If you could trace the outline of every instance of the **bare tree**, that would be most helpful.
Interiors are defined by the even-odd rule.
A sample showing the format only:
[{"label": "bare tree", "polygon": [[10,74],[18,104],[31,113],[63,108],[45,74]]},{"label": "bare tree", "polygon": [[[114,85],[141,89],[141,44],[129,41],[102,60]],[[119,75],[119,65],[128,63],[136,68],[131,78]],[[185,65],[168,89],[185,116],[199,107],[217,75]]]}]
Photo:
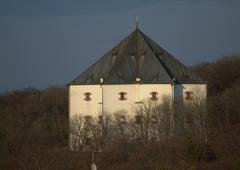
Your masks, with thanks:
[{"label": "bare tree", "polygon": [[208,143],[208,134],[209,130],[208,126],[206,100],[206,94],[203,90],[199,88],[195,88],[193,91],[194,96],[192,100],[184,102],[183,110],[184,120],[183,125],[184,133],[187,138],[200,141],[203,143]]},{"label": "bare tree", "polygon": [[83,145],[85,140],[84,123],[84,118],[80,115],[77,114],[73,116],[70,121],[70,130],[69,128],[70,134],[69,144],[72,150],[78,151],[82,151],[83,149]]},{"label": "bare tree", "polygon": [[90,116],[84,116],[77,114],[73,116],[70,121],[70,137],[69,144],[72,150],[77,151],[82,151],[86,150],[91,151],[97,151],[100,149],[101,137],[102,139],[101,130],[101,126],[99,125],[99,121],[98,121]]},{"label": "bare tree", "polygon": [[117,133],[118,138],[122,138],[122,139],[126,137],[128,135],[129,131],[128,127],[129,123],[128,124],[129,119],[130,119],[126,110],[120,110],[114,113],[114,122],[116,130],[116,135]]},{"label": "bare tree", "polygon": [[173,134],[174,126],[174,121],[173,112],[172,101],[170,96],[163,96],[162,99],[162,103],[158,105],[155,109],[156,110],[156,114],[157,122],[156,120],[158,138],[163,140],[167,138],[172,134]]},{"label": "bare tree", "polygon": [[143,144],[147,144],[150,141],[160,140],[165,138],[171,134],[173,129],[173,114],[172,109],[171,98],[168,96],[163,96],[162,101],[161,103],[154,101],[148,100],[142,101],[139,105],[134,107],[134,113],[136,114],[135,119],[135,124],[133,124],[133,129],[136,136],[136,138],[140,139]]}]

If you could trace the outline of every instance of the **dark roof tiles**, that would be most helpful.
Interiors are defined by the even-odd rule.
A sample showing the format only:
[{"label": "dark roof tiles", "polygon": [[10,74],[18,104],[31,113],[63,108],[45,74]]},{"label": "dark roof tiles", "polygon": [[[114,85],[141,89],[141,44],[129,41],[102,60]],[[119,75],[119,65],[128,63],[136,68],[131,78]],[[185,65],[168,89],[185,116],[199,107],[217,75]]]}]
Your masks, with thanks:
[{"label": "dark roof tiles", "polygon": [[195,74],[187,67],[180,62],[165,50],[143,33],[138,29],[134,31],[101,58],[95,63],[73,80],[70,83],[70,85],[91,84],[99,84],[101,78],[104,78],[104,84],[131,84],[136,83],[136,78],[141,78],[141,83],[150,84],[162,84],[171,83],[174,79],[176,83],[194,84],[205,83],[200,77]]}]

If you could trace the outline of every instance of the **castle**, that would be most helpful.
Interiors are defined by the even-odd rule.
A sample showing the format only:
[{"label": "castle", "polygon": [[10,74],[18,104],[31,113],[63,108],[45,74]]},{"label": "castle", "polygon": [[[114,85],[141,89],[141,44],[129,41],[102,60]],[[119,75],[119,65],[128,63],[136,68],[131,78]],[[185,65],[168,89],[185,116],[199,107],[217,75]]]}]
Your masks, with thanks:
[{"label": "castle", "polygon": [[105,113],[113,113],[117,111],[122,110],[131,116],[135,116],[132,108],[135,106],[141,105],[142,101],[147,100],[154,103],[161,103],[163,96],[169,96],[171,100],[173,109],[176,115],[181,113],[179,111],[184,103],[191,101],[198,94],[193,91],[196,89],[200,89],[202,95],[206,98],[207,86],[206,82],[188,68],[150,38],[146,35],[137,27],[137,28],[118,44],[92,65],[69,83],[69,114],[70,118],[75,115],[81,115],[87,117],[103,118]]}]

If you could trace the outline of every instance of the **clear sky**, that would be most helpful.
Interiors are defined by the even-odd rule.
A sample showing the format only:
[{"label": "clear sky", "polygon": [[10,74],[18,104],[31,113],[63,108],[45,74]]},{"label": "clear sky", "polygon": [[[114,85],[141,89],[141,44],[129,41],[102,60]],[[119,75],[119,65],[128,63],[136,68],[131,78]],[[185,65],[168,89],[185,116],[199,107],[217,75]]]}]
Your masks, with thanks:
[{"label": "clear sky", "polygon": [[205,61],[213,61],[220,57],[233,54],[240,54],[240,0],[0,0],[0,92],[16,89],[20,89],[28,87],[45,88],[51,85],[63,85],[74,78],[103,55],[135,28],[135,17],[139,15],[140,21],[140,29],[186,65],[190,65]]}]

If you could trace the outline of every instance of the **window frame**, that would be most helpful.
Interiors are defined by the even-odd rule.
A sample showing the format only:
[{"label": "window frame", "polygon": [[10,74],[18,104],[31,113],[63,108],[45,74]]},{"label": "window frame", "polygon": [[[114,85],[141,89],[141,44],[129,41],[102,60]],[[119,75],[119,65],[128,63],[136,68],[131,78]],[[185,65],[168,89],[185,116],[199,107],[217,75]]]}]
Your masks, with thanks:
[{"label": "window frame", "polygon": [[92,93],[88,92],[85,92],[84,95],[84,100],[88,102],[92,100],[92,96],[91,98]]},{"label": "window frame", "polygon": [[194,92],[190,90],[188,90],[184,92],[184,99],[188,101],[189,101],[193,100],[194,94]]},{"label": "window frame", "polygon": [[157,98],[158,94],[158,92],[154,91],[152,91],[151,93],[150,91],[151,98],[150,96],[150,100],[154,101],[158,100],[158,96]]},{"label": "window frame", "polygon": [[117,98],[121,101],[123,101],[127,100],[127,92],[119,92],[119,98]]}]

